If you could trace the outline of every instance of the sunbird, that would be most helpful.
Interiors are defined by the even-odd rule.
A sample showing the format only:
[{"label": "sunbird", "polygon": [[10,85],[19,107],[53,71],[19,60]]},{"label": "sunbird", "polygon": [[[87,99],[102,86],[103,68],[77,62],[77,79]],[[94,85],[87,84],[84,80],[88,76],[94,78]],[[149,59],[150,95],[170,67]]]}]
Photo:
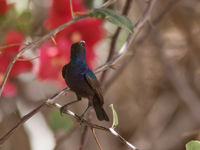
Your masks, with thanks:
[{"label": "sunbird", "polygon": [[93,107],[96,113],[97,118],[101,121],[104,120],[109,121],[109,120],[108,116],[103,108],[104,100],[104,99],[100,85],[94,73],[88,66],[86,60],[86,54],[85,41],[81,40],[81,41],[74,43],[71,47],[71,51],[70,62],[63,67],[62,71],[62,75],[66,83],[71,90],[76,93],[77,99],[77,100],[68,103],[61,107],[60,111],[61,115],[67,107],[68,106],[81,100],[82,98],[83,97],[88,98],[89,101],[86,109],[81,116],[82,120],[84,116],[85,115],[89,108]]}]

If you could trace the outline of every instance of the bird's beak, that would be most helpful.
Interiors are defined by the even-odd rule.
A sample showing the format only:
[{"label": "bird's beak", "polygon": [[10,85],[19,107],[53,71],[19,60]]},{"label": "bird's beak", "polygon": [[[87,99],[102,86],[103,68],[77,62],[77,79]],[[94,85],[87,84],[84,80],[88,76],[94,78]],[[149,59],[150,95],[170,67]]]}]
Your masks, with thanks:
[{"label": "bird's beak", "polygon": [[84,47],[85,45],[85,41],[82,40],[78,43],[80,43],[80,45]]}]

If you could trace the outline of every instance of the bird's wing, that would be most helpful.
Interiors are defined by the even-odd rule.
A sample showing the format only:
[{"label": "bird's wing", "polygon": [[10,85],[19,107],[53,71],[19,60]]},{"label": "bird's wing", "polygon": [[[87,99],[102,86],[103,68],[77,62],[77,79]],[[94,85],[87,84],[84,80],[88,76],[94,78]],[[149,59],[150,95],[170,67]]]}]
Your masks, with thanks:
[{"label": "bird's wing", "polygon": [[103,93],[101,89],[100,85],[96,77],[93,72],[89,72],[85,74],[85,78],[90,87],[94,90],[95,94],[99,97],[100,103],[102,106],[104,102],[104,101],[102,93]]},{"label": "bird's wing", "polygon": [[64,79],[66,74],[67,69],[67,65],[64,65],[62,69],[62,75]]}]

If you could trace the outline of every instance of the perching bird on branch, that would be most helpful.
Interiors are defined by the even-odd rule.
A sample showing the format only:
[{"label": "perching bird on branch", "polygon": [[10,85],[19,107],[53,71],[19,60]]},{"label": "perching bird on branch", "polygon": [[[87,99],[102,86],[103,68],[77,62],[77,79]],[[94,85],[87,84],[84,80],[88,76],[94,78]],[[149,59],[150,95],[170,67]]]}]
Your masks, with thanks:
[{"label": "perching bird on branch", "polygon": [[86,97],[89,101],[88,106],[84,112],[81,116],[81,118],[83,118],[85,114],[91,106],[93,106],[96,113],[97,117],[100,121],[104,120],[109,121],[109,119],[106,113],[103,108],[104,100],[100,86],[100,85],[95,75],[92,70],[88,67],[86,60],[86,54],[85,41],[81,41],[73,44],[72,43],[71,50],[70,62],[63,67],[62,71],[62,75],[65,80],[66,83],[70,88],[73,92],[74,91],[77,97],[77,100],[71,102],[61,107],[60,112],[63,113],[66,107],[81,100],[82,97]]}]

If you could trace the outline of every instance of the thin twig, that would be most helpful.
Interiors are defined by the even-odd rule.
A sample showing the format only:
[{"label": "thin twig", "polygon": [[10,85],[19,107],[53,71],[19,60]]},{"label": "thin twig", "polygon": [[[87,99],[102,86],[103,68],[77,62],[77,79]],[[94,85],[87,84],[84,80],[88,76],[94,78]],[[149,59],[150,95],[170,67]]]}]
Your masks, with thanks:
[{"label": "thin twig", "polygon": [[[109,61],[113,58],[115,51],[116,47],[116,43],[121,30],[121,27],[118,27],[113,36],[110,46],[109,54],[107,60],[108,61]],[[122,12],[122,15],[127,16],[128,12],[129,12],[132,0],[126,0],[126,2]],[[104,83],[107,73],[106,69],[102,74],[100,79],[101,83]]]},{"label": "thin twig", "polygon": [[0,46],[0,53],[3,49],[15,46],[26,46],[28,44],[22,43],[11,43],[13,44],[3,45],[5,46]]},{"label": "thin twig", "polygon": [[72,18],[73,20],[75,18],[73,10],[72,0],[70,0],[70,10]]},{"label": "thin twig", "polygon": [[55,38],[52,36],[51,35],[51,39],[55,46],[56,45],[57,45]]},{"label": "thin twig", "polygon": [[85,126],[83,130],[83,133],[82,133],[79,147],[79,150],[83,150],[84,146],[86,142],[86,139],[88,138],[86,138],[88,134],[88,126]]},{"label": "thin twig", "polygon": [[43,103],[33,110],[26,115],[22,117],[18,123],[10,130],[3,136],[0,139],[0,145],[2,145],[16,130],[34,115],[38,112],[39,112],[40,109],[47,104],[50,104],[51,101],[53,103],[58,97],[62,95],[67,91],[70,89],[68,88],[66,88],[58,92],[48,99]]},{"label": "thin twig", "polygon": [[93,129],[91,129],[93,136],[98,146],[99,150],[102,150],[101,146],[99,142],[95,133],[95,130]]},{"label": "thin twig", "polygon": [[118,55],[113,58],[113,59],[106,63],[106,65],[102,66],[99,67],[97,72],[96,73],[103,71],[110,67],[115,65],[124,55],[126,53],[127,49],[130,45],[130,44],[134,42],[137,36],[140,32],[144,25],[148,22],[151,17],[150,18],[152,9],[153,8],[155,3],[158,0],[152,0],[149,4],[147,8],[144,13],[144,14],[141,18],[136,24],[134,30],[134,34],[129,34],[125,44],[123,45],[118,54]]},{"label": "thin twig", "polygon": [[17,129],[23,125],[23,123],[24,123],[34,115],[38,112],[39,112],[42,107],[45,106],[45,103],[43,103],[40,105],[32,111],[26,115],[22,118],[20,120],[14,127],[1,138],[0,139],[0,146],[14,133]]},{"label": "thin twig", "polygon": [[[164,17],[168,13],[169,13],[172,8],[174,8],[174,7],[177,3],[181,1],[182,0],[172,0],[164,7],[166,8],[163,8],[161,12],[154,20],[150,21],[153,25],[157,25]],[[126,57],[125,60],[121,66],[122,66],[122,68],[118,70],[115,74],[112,75],[108,81],[108,82],[105,83],[104,90],[107,91],[107,90],[117,78],[118,77],[119,77],[122,71],[129,63],[133,57],[134,56],[134,52],[132,52],[131,56]],[[148,29],[143,36],[141,36],[138,40],[137,38],[136,44],[139,45],[139,44],[141,45],[145,40],[148,36],[152,30],[153,29],[149,27]],[[135,32],[139,31],[137,29],[139,28],[136,28],[135,31]],[[148,18],[146,21],[148,22]],[[136,26],[138,26],[137,23]]]},{"label": "thin twig", "polygon": [[[127,145],[129,147],[134,150],[138,150],[135,146],[130,143],[121,136],[112,128],[108,128],[98,125],[92,123],[84,119],[83,119],[79,116],[73,112],[69,110],[64,110],[64,112],[62,112],[72,117],[78,121],[79,123],[80,121],[82,125],[85,125],[91,128],[92,129],[96,129],[105,131],[110,133],[116,137],[121,141]],[[51,103],[51,106],[53,106],[57,108],[58,109],[60,109],[62,106],[59,104],[55,103]]]},{"label": "thin twig", "polygon": [[[79,148],[79,150],[83,150],[85,144],[86,144],[88,137],[87,139],[88,135],[88,126],[85,126],[81,135],[80,143]],[[89,122],[91,122],[90,111],[89,112],[87,115],[86,121],[87,120]]]},{"label": "thin twig", "polygon": [[32,61],[40,57],[41,56],[35,56],[37,57],[29,58],[18,58],[17,61]]},{"label": "thin twig", "polygon": [[116,2],[118,0],[108,0],[108,1],[104,3],[101,7],[101,8],[105,8]]}]

